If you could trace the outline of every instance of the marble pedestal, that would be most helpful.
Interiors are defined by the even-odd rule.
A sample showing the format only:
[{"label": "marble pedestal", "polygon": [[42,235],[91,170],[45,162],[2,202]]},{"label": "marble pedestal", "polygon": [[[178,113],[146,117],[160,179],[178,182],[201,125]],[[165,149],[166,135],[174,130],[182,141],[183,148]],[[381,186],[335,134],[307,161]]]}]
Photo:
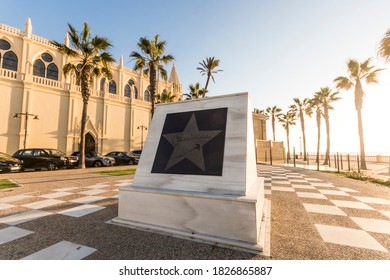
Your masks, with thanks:
[{"label": "marble pedestal", "polygon": [[263,210],[264,206],[264,187],[263,178],[258,178],[248,194],[244,196],[201,193],[155,189],[139,187],[127,187],[120,190],[119,203],[119,216],[111,221],[114,223],[149,230],[178,237],[187,238],[219,246],[232,248],[252,253],[258,253],[263,251],[265,222]]},{"label": "marble pedestal", "polygon": [[[241,93],[189,101],[158,105],[153,118],[138,167],[132,185],[119,189],[119,206],[118,217],[112,220],[112,223],[204,242],[254,253],[263,252],[265,226],[264,211],[264,187],[263,178],[257,177],[251,108],[248,93]],[[191,173],[191,168],[187,168],[189,173],[177,174],[174,167],[186,165],[192,167],[198,173],[207,173],[209,169],[208,165],[219,157],[207,158],[207,150],[214,152],[207,145],[212,143],[215,132],[224,133],[224,138],[218,140],[224,145],[221,159],[221,173],[216,175]],[[177,149],[171,135],[175,136],[178,142],[189,141],[191,149],[182,160],[170,164],[171,160],[161,168],[155,168],[158,155],[161,151],[161,140],[169,148]],[[167,119],[172,123],[172,115],[178,116],[177,124],[184,123],[181,128],[174,132],[166,132]],[[221,126],[213,129],[203,125],[214,121],[221,122],[220,108],[225,111],[226,129]],[[199,162],[199,157],[191,156],[198,152],[204,157],[204,165]],[[165,157],[171,159],[175,150]],[[204,143],[202,137],[208,138]],[[194,143],[197,148],[192,150]],[[167,138],[172,147],[167,144]],[[178,154],[183,154],[181,150]]]}]

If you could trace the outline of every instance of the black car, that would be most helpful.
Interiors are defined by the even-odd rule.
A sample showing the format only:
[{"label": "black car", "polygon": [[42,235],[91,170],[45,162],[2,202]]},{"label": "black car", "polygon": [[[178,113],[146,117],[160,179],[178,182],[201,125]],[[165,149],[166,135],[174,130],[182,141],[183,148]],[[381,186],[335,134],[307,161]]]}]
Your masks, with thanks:
[{"label": "black car", "polygon": [[7,154],[0,152],[0,172],[16,172],[21,170],[21,161],[18,159],[14,158]]},{"label": "black car", "polygon": [[115,152],[111,152],[107,154],[106,155],[106,156],[111,157],[113,157],[115,160],[116,165],[131,165],[138,164],[139,160],[139,157],[135,156],[132,155],[127,152],[121,151],[117,151]]},{"label": "black car", "polygon": [[41,169],[54,170],[60,168],[70,167],[74,167],[77,162],[77,158],[73,157],[69,157],[61,151],[56,149],[36,148],[29,149],[21,149],[14,153],[13,157],[18,159],[22,161],[22,170],[29,169]]},{"label": "black car", "polygon": [[134,156],[138,157],[139,158],[141,156],[142,152],[142,150],[134,150],[130,152],[132,153],[131,154]]},{"label": "black car", "polygon": [[[113,157],[101,156],[100,154],[93,151],[86,151],[85,154],[85,165],[88,166],[98,167],[107,166],[111,166],[115,165],[115,160]],[[72,153],[72,156],[79,156],[80,152],[78,151],[74,151],[76,152]]]}]

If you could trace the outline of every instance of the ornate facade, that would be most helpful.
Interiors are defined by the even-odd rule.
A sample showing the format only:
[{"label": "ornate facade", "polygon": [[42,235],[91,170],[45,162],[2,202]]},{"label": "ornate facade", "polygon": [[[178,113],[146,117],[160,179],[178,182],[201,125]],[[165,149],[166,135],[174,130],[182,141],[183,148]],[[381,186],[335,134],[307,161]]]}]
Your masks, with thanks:
[{"label": "ornate facade", "polygon": [[[25,30],[20,30],[0,23],[0,151],[12,154],[17,150],[25,146],[29,148],[37,147],[56,148],[68,154],[78,149],[80,132],[80,123],[82,111],[82,104],[81,91],[74,75],[64,76],[61,69],[68,62],[68,58],[62,55],[49,40],[32,34],[32,26],[29,18],[25,25]],[[111,64],[113,79],[109,81],[102,77],[94,79],[88,108],[88,119],[86,125],[86,145],[88,150],[94,150],[103,154],[115,150],[121,150],[128,151],[141,148],[149,127],[151,106],[151,96],[149,90],[149,78],[133,70],[123,66],[123,56],[118,64]],[[157,93],[170,92],[175,96],[175,100],[182,100],[182,88],[174,64],[168,81],[158,81]],[[70,43],[66,35],[64,44]]]}]

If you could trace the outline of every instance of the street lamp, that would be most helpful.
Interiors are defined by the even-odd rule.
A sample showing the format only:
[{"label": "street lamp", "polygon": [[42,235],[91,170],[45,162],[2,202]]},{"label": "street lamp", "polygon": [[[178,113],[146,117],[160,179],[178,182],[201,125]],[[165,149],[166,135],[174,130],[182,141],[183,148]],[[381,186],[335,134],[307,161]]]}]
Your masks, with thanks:
[{"label": "street lamp", "polygon": [[138,125],[137,129],[141,129],[141,150],[143,150],[143,131],[148,129],[147,128],[147,127],[143,125],[139,126]]},{"label": "street lamp", "polygon": [[24,136],[24,143],[23,145],[25,150],[26,148],[27,131],[28,127],[28,120],[30,116],[33,117],[34,120],[39,120],[38,115],[28,113],[28,112],[24,113],[14,113],[16,114],[12,117],[15,118],[21,118],[21,116],[25,116]]}]

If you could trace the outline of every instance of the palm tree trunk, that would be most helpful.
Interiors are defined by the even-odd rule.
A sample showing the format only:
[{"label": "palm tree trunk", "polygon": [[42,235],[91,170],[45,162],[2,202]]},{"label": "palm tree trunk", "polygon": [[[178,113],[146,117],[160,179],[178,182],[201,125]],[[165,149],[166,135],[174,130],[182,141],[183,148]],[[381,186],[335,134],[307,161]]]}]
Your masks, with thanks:
[{"label": "palm tree trunk", "polygon": [[354,95],[355,93],[355,106],[357,111],[358,119],[358,128],[360,144],[360,153],[361,169],[366,170],[367,168],[365,158],[364,138],[363,131],[362,117],[361,113],[364,94],[364,92],[362,88],[361,83],[359,79],[356,80]]},{"label": "palm tree trunk", "polygon": [[287,125],[286,129],[287,139],[287,160],[290,160],[291,159],[290,155],[290,151],[289,138],[289,128]]},{"label": "palm tree trunk", "polygon": [[329,117],[327,109],[325,109],[325,111],[324,115],[326,128],[327,136],[327,144],[325,158],[323,165],[329,164],[330,158],[330,130]]},{"label": "palm tree trunk", "polygon": [[272,124],[273,138],[274,143],[275,141],[275,117],[276,116],[272,115]]},{"label": "palm tree trunk", "polygon": [[79,157],[79,168],[85,169],[85,130],[87,115],[88,104],[90,93],[90,76],[86,69],[81,79],[82,94],[83,102],[83,106],[81,122],[80,138]]},{"label": "palm tree trunk", "polygon": [[316,163],[319,163],[320,144],[320,141],[321,121],[320,117],[317,116],[317,150],[316,159]]},{"label": "palm tree trunk", "polygon": [[361,160],[360,166],[361,164],[361,169],[366,170],[367,168],[365,157],[364,139],[363,132],[363,127],[362,120],[361,109],[359,110],[357,110],[358,120],[358,126],[360,145],[360,162]]},{"label": "palm tree trunk", "polygon": [[155,107],[155,95],[157,91],[157,79],[156,75],[157,71],[156,68],[152,67],[150,69],[150,78],[149,76],[151,91],[151,103],[152,101],[151,117],[153,118]]},{"label": "palm tree trunk", "polygon": [[306,161],[307,160],[306,155],[306,143],[305,130],[305,126],[303,114],[302,112],[300,118],[302,133],[303,140],[304,156],[304,161]]},{"label": "palm tree trunk", "polygon": [[212,75],[208,74],[205,86],[206,91],[207,90],[210,78],[210,76]]}]

